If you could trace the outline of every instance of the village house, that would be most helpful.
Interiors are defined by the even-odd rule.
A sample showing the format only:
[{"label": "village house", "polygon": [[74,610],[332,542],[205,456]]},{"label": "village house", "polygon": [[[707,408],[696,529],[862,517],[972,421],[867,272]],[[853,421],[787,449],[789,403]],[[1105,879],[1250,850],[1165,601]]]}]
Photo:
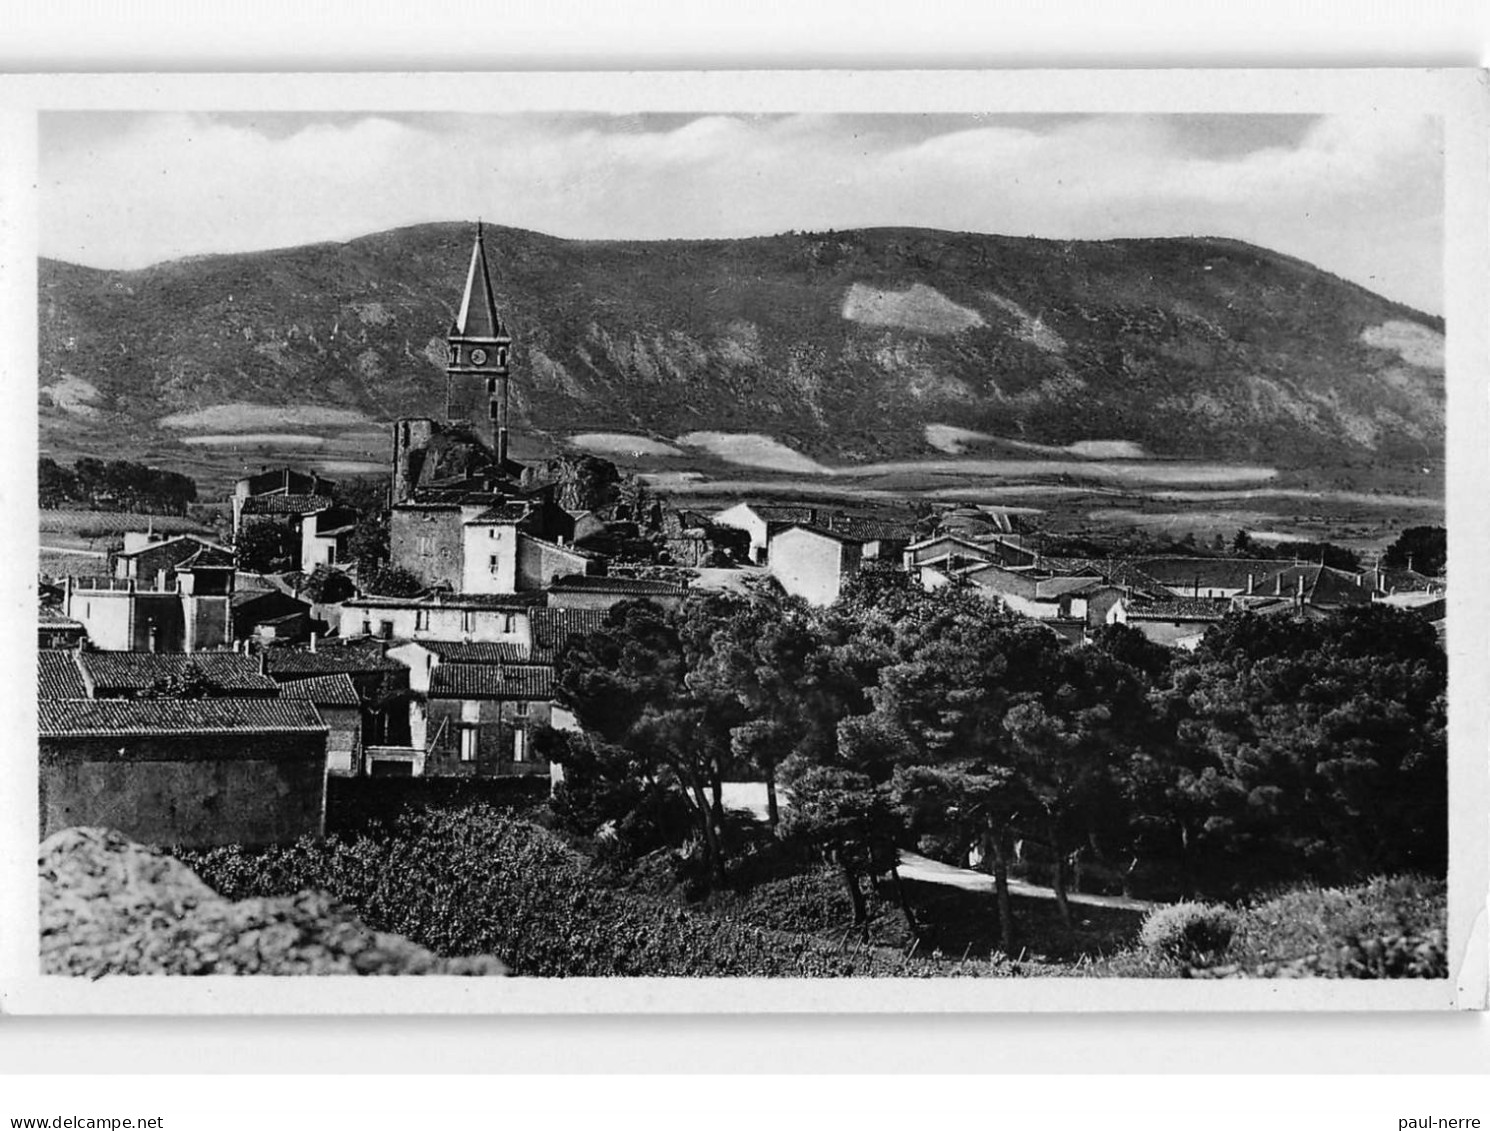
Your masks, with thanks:
[{"label": "village house", "polygon": [[237,589],[231,599],[233,640],[240,642],[253,639],[266,644],[295,642],[307,639],[314,628],[311,605],[277,588]]},{"label": "village house", "polygon": [[326,748],[327,773],[338,776],[353,776],[360,772],[363,755],[362,730],[363,703],[357,689],[347,672],[284,680],[279,686],[280,699],[305,701],[313,704],[328,729]]},{"label": "village house", "polygon": [[324,833],[327,727],[311,703],[277,698],[125,699],[43,698],[38,701],[41,836],[78,825],[109,827],[143,843],[196,847],[287,843]]},{"label": "village house", "polygon": [[[408,711],[409,681],[407,666],[385,655],[384,646],[379,641],[319,641],[313,635],[310,648],[269,648],[258,655],[264,669],[284,696],[292,683],[344,675],[356,692],[359,715],[356,728],[356,741],[363,746],[403,746],[408,744]],[[320,694],[328,684],[305,693]]]},{"label": "village house", "polygon": [[1231,600],[1223,597],[1174,597],[1135,605],[1125,609],[1125,622],[1142,633],[1146,639],[1165,646],[1185,650],[1194,650],[1211,627],[1222,620],[1233,608]]},{"label": "village house", "polygon": [[864,542],[849,535],[807,525],[794,525],[773,536],[770,541],[769,568],[772,576],[788,594],[799,597],[813,605],[826,606],[837,600],[845,584],[860,571],[864,558]]},{"label": "village house", "polygon": [[232,530],[235,540],[243,528],[244,520],[296,521],[302,515],[324,509],[332,504],[336,484],[314,473],[285,467],[278,469],[269,469],[237,480],[230,500],[233,518]]},{"label": "village house", "polygon": [[524,639],[526,611],[547,601],[544,592],[513,594],[434,593],[412,597],[361,596],[344,602],[341,610],[340,633],[343,637],[371,636],[384,641],[404,640],[491,641]]},{"label": "village house", "polygon": [[902,558],[904,568],[914,573],[926,568],[931,568],[948,577],[969,566],[982,563],[1002,564],[996,547],[961,535],[941,533],[909,544],[903,553]]},{"label": "village house", "polygon": [[38,649],[74,648],[86,638],[86,628],[82,623],[65,616],[58,610],[46,607],[38,608],[37,626],[38,630]]},{"label": "village house", "polygon": [[70,657],[90,698],[138,698],[167,692],[190,677],[199,677],[204,683],[203,691],[215,697],[272,698],[278,696],[278,687],[265,671],[262,658],[229,651],[188,654],[178,653],[100,652],[75,650],[59,654]]},{"label": "village house", "polygon": [[749,560],[755,564],[766,564],[770,542],[775,534],[797,524],[813,524],[818,517],[817,507],[752,503],[740,503],[714,514],[713,522],[717,525],[743,531],[748,537]]},{"label": "village house", "polygon": [[535,758],[530,741],[534,727],[553,725],[573,726],[572,716],[556,710],[552,702],[554,673],[552,665],[517,662],[522,650],[509,646],[489,644],[449,645],[433,643],[407,645],[390,652],[408,663],[410,687],[410,745],[423,756],[410,764],[409,772],[435,776],[500,776],[549,774],[549,765]]},{"label": "village house", "polygon": [[[147,843],[204,845],[279,843],[322,832],[328,729],[310,703],[283,703],[254,658],[235,653],[180,655],[44,650],[38,653],[37,690],[41,760],[41,819],[43,835],[71,825],[106,825]],[[185,686],[193,677],[202,680],[195,689]],[[182,693],[203,695],[199,698],[167,697]]]},{"label": "village house", "polygon": [[680,607],[687,593],[687,586],[679,583],[645,578],[598,576],[570,576],[554,581],[548,588],[549,606],[560,608],[606,610],[622,601],[647,600],[671,611]]},{"label": "village house", "polygon": [[[669,508],[663,512],[661,531],[666,559],[670,564],[687,567],[708,567],[752,559],[750,538],[747,532],[737,527],[721,523],[698,511]],[[576,539],[582,539],[589,533],[576,524]]]},{"label": "village house", "polygon": [[328,505],[318,510],[305,512],[299,518],[299,531],[301,543],[299,568],[302,573],[311,574],[319,567],[341,566],[349,563],[349,542],[356,529],[358,518],[357,511],[344,506]]}]

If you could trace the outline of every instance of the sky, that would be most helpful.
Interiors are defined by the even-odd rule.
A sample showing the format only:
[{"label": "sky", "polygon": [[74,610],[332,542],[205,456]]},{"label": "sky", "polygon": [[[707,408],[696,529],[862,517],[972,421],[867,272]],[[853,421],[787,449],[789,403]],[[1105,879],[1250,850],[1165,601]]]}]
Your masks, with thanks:
[{"label": "sky", "polygon": [[1422,311],[1442,312],[1443,199],[1442,136],[1438,119],[1373,111],[1354,115],[1128,115],[361,114],[61,112],[43,115],[40,146],[41,254],[97,267],[130,269],[185,255],[258,250],[357,236],[417,222],[477,219],[573,238],[645,239],[723,237],[894,225],[1067,239],[1202,235],[1238,238],[1296,256]]}]

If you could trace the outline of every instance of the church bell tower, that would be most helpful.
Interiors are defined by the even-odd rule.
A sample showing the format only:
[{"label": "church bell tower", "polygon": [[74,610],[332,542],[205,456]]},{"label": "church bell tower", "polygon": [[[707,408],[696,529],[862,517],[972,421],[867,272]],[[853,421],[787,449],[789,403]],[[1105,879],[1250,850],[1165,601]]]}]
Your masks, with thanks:
[{"label": "church bell tower", "polygon": [[511,339],[496,310],[485,252],[483,228],[479,221],[461,306],[448,334],[447,382],[467,377],[485,377],[493,432],[493,446],[500,468],[508,463],[508,388]]}]

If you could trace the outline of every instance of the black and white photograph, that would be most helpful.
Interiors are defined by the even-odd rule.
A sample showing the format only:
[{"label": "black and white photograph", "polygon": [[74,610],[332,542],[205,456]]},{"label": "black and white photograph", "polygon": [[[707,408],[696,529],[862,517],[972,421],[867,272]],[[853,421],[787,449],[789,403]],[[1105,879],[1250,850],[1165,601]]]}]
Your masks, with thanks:
[{"label": "black and white photograph", "polygon": [[[656,97],[638,76],[553,76],[527,104],[510,76],[293,102],[240,75],[216,98],[159,93],[45,109],[35,116],[35,496],[7,512],[36,529],[36,751],[34,796],[38,946],[19,1009],[237,1009],[262,989],[290,1009],[339,1009],[365,991],[389,1009],[844,1008],[853,1000],[899,1009],[1484,1008],[1484,778],[1483,721],[1483,622],[1461,620],[1483,531],[1449,534],[1450,496],[1466,490],[1484,401],[1484,328],[1457,324],[1453,296],[1484,280],[1457,237],[1483,220],[1484,187],[1456,188],[1455,141],[1484,126],[1483,91],[1432,72],[1276,87],[1193,74],[1194,85],[1149,93],[1137,77],[990,84],[973,75],[670,84]],[[312,975],[426,975],[371,984]]]}]

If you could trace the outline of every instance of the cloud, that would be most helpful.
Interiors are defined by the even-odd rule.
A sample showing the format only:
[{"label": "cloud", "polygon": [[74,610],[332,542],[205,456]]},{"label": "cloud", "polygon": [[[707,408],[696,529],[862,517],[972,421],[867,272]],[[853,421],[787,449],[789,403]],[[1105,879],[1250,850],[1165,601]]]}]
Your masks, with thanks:
[{"label": "cloud", "polygon": [[[475,216],[572,237],[689,238],[870,225],[912,225],[1064,238],[1213,234],[1245,239],[1301,256],[1419,306],[1441,303],[1441,143],[1435,120],[1365,113],[1268,129],[1266,120],[1248,119],[1233,131],[1246,145],[1200,146],[1194,119],[1125,115],[1049,118],[709,114],[665,119],[595,115],[403,115],[293,119],[179,114],[116,116],[112,128],[99,128],[100,116],[51,115],[43,130],[43,240],[46,253],[101,266],[137,266],[173,256],[341,239],[401,224]],[[1233,118],[1202,125],[1224,136]]]}]

